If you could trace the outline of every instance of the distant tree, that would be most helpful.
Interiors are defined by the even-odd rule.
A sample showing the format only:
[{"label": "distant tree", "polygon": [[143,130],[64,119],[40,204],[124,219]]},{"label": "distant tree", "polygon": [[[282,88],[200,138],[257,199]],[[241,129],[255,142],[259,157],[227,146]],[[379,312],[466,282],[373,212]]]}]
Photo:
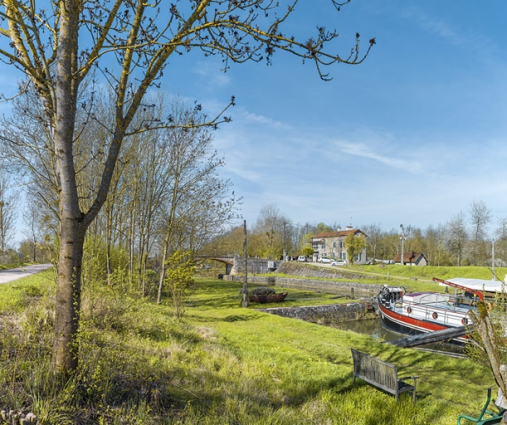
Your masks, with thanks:
[{"label": "distant tree", "polygon": [[8,243],[12,240],[15,230],[15,219],[19,196],[18,192],[14,190],[11,179],[6,172],[2,171],[0,174],[0,252],[4,253],[7,248]]},{"label": "distant tree", "polygon": [[484,255],[488,255],[484,252],[485,250],[484,242],[487,232],[487,227],[491,219],[491,213],[485,202],[481,201],[473,201],[470,206],[470,222],[471,226],[470,237],[470,245],[473,265],[477,265],[482,250],[483,257],[482,260],[485,260]]},{"label": "distant tree", "polygon": [[321,222],[316,225],[315,233],[317,234],[323,232],[329,232],[333,231],[333,228],[326,224],[322,222]]},{"label": "distant tree", "polygon": [[344,243],[347,253],[348,263],[353,266],[355,259],[355,257],[361,253],[366,246],[366,237],[360,236],[350,233],[345,238]]},{"label": "distant tree", "polygon": [[367,258],[371,258],[374,263],[377,258],[377,251],[379,247],[383,233],[382,229],[380,224],[372,224],[367,226],[363,226],[365,232],[368,236],[366,243],[367,253]]},{"label": "distant tree", "polygon": [[284,235],[287,251],[292,250],[287,244],[288,237],[286,233],[288,228],[290,228],[292,224],[291,220],[281,213],[275,204],[266,204],[261,209],[256,224],[253,229],[251,241],[248,243],[253,247],[255,254],[263,258],[278,258],[282,255],[284,247]]},{"label": "distant tree", "polygon": [[307,257],[312,257],[314,253],[314,249],[311,247],[304,247],[302,250],[302,255],[306,256]]},{"label": "distant tree", "polygon": [[458,267],[461,265],[462,253],[468,239],[468,234],[466,229],[465,218],[464,214],[461,212],[455,215],[447,224],[446,239],[446,243],[449,249],[456,254]]},{"label": "distant tree", "polygon": [[424,252],[427,256],[430,264],[438,266],[446,264],[449,264],[449,256],[447,252],[444,248],[445,240],[445,227],[439,224],[437,227],[429,226],[426,230],[424,235],[425,243],[426,247]]},{"label": "distant tree", "polygon": [[507,252],[507,217],[503,218],[499,219],[497,228],[495,232],[496,239],[495,244],[495,251],[499,253],[499,257],[504,265],[507,260],[506,254]]}]

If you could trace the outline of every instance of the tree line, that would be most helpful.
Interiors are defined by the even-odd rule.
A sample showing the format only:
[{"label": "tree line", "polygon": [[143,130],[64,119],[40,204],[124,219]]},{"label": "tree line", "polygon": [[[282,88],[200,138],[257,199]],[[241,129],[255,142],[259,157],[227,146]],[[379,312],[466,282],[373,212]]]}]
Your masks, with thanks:
[{"label": "tree line", "polygon": [[[468,265],[491,266],[494,246],[495,265],[504,266],[507,262],[507,218],[500,219],[494,223],[491,212],[484,201],[472,201],[466,212],[458,212],[444,224],[430,225],[425,230],[409,224],[404,224],[404,252],[423,252],[431,265],[442,266],[463,266]],[[255,223],[250,225],[248,233],[248,256],[263,258],[281,258],[284,252],[289,256],[300,256],[306,248],[311,246],[312,238],[319,233],[335,231],[342,226],[337,222],[326,224],[321,222],[316,224],[306,223],[302,225],[296,224],[273,203],[263,206]],[[367,258],[372,262],[390,262],[401,252],[401,229],[384,230],[380,223],[362,225],[358,227],[367,235],[366,244]],[[209,255],[242,253],[243,231],[241,227],[234,227],[202,248]]]}]

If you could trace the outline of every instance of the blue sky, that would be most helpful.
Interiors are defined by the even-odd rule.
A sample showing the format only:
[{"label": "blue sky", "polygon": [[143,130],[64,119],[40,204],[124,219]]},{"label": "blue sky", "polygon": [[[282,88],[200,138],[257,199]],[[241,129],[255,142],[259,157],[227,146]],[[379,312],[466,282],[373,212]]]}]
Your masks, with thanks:
[{"label": "blue sky", "polygon": [[[284,52],[275,52],[272,66],[252,63],[235,65],[226,73],[220,71],[222,64],[219,57],[206,58],[196,53],[173,58],[164,72],[163,88],[169,93],[200,102],[209,114],[220,110],[234,94],[237,104],[231,111],[233,121],[216,131],[214,145],[227,161],[222,175],[233,182],[236,194],[243,197],[241,215],[253,226],[263,205],[273,204],[295,223],[338,223],[357,227],[377,223],[387,230],[398,228],[401,223],[422,228],[445,223],[462,210],[466,214],[472,201],[484,201],[494,215],[489,230],[496,228],[497,219],[507,217],[507,119],[507,2],[500,0],[481,2],[466,0],[393,0],[371,1],[353,0],[337,14],[327,0],[301,0],[284,31],[306,41],[313,34],[318,24],[341,33],[332,50],[345,55],[354,44],[356,31],[361,34],[362,48],[367,49],[369,38],[376,37],[377,43],[366,61],[359,66],[335,65],[327,69],[334,80],[327,82],[320,80],[314,66]],[[7,85],[13,79],[4,74],[0,81]]]},{"label": "blue sky", "polygon": [[472,201],[484,201],[492,213],[491,232],[499,219],[507,216],[507,151],[506,147],[507,77],[506,30],[507,2],[499,0],[480,3],[470,1],[412,0],[354,1],[335,14],[327,1],[300,1],[290,27],[305,40],[319,23],[340,33],[338,48],[343,55],[354,45],[356,31],[360,33],[364,49],[373,36],[378,41],[367,60],[360,66],[336,65],[328,68],[333,80],[322,82],[313,66],[282,52],[275,53],[272,66],[252,64],[234,66],[225,74],[220,72],[220,60],[202,58],[184,63],[188,68],[175,64],[173,70],[183,72],[185,78],[176,78],[172,92],[202,102],[205,109],[215,110],[235,94],[238,105],[232,110],[233,121],[216,132],[215,147],[225,155],[227,164],[223,174],[232,180],[237,194],[243,196],[242,214],[249,224],[254,224],[263,205],[274,204],[295,223],[320,222],[358,226],[379,223],[385,229],[398,228],[401,223],[422,228],[445,223],[462,210],[467,215]]}]

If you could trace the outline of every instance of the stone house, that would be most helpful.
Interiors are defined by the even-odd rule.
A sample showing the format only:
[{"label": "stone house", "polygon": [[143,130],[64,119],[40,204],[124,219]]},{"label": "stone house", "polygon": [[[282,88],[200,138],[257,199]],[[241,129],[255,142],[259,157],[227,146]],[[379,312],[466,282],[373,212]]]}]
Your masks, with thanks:
[{"label": "stone house", "polygon": [[[344,242],[345,238],[351,233],[358,237],[367,237],[367,235],[359,229],[355,229],[348,225],[345,230],[338,228],[336,231],[322,232],[316,235],[312,239],[312,247],[314,250],[313,261],[317,261],[322,257],[327,257],[333,259],[342,259],[348,261],[346,248]],[[356,264],[366,264],[366,248],[364,248],[361,253],[357,255],[353,262]]]},{"label": "stone house", "polygon": [[[411,251],[407,252],[404,252],[404,265],[424,266],[429,264],[428,260],[424,253],[419,253]],[[401,264],[401,253],[396,255],[393,261],[394,264]]]}]

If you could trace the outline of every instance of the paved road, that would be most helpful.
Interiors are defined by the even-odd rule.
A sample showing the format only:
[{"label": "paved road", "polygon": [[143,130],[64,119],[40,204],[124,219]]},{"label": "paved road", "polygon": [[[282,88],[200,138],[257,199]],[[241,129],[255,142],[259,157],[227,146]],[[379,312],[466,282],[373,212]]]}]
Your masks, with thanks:
[{"label": "paved road", "polygon": [[30,275],[35,274],[52,267],[52,264],[40,264],[27,266],[21,268],[17,268],[9,270],[0,270],[0,284],[7,283]]}]

